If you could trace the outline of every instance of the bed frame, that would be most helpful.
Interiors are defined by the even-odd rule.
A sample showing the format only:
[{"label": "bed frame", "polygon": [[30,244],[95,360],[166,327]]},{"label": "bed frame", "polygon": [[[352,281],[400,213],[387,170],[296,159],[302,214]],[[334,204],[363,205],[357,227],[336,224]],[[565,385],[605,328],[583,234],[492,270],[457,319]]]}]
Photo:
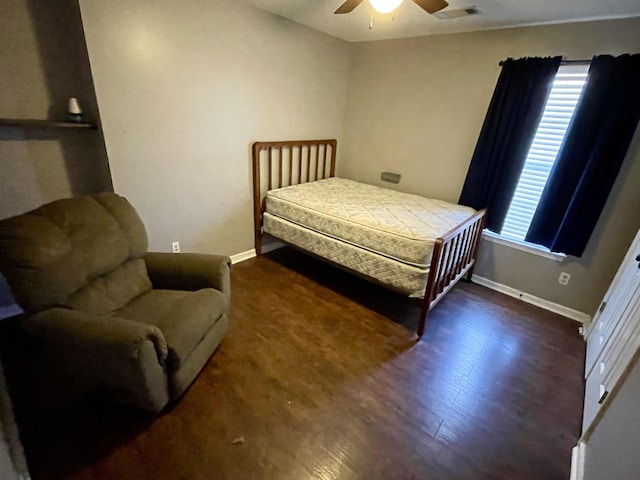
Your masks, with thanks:
[{"label": "bed frame", "polygon": [[[337,140],[304,140],[299,141],[259,142],[253,143],[253,191],[255,247],[257,256],[262,253],[262,247],[264,200],[268,190],[319,180],[335,176]],[[421,301],[421,311],[417,331],[418,338],[423,335],[426,321],[429,312],[454,285],[466,274],[470,280],[476,260],[478,248],[485,222],[486,209],[482,209],[435,241],[424,298]]]}]

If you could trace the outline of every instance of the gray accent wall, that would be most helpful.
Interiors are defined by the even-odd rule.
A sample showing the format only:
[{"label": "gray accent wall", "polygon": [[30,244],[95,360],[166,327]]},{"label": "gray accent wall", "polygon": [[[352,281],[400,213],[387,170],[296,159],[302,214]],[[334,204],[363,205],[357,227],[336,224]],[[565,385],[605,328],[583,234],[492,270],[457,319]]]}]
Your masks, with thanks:
[{"label": "gray accent wall", "polygon": [[[511,57],[562,55],[570,59],[588,59],[597,54],[616,54],[640,52],[640,18],[520,28],[363,43],[355,44],[346,112],[344,141],[339,148],[340,156],[338,173],[342,176],[381,186],[380,173],[386,171],[402,174],[402,181],[396,186],[385,183],[387,187],[457,202],[475,146],[500,70],[498,61]],[[583,258],[570,257],[561,263],[483,240],[475,274],[524,292],[592,315],[607,289],[640,223],[640,135],[636,135],[618,179]],[[563,271],[573,275],[567,287],[558,284],[558,275]]]},{"label": "gray accent wall", "polygon": [[[2,87],[0,91],[0,117],[63,120],[66,116],[68,97],[77,97],[89,120],[99,123],[99,118],[77,0],[53,0],[45,2],[34,0],[3,0],[0,6],[0,69],[2,73]],[[25,212],[47,202],[71,196],[95,193],[112,189],[104,142],[100,130],[10,128],[0,126],[0,219]]]}]

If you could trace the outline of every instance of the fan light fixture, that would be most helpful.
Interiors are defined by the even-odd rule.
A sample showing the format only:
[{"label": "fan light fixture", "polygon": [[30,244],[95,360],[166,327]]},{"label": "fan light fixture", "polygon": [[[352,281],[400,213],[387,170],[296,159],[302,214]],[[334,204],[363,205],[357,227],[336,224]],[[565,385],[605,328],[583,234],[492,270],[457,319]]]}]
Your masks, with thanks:
[{"label": "fan light fixture", "polygon": [[386,14],[391,12],[395,10],[395,9],[399,7],[403,0],[369,0],[369,2],[373,8],[377,11],[382,14]]}]

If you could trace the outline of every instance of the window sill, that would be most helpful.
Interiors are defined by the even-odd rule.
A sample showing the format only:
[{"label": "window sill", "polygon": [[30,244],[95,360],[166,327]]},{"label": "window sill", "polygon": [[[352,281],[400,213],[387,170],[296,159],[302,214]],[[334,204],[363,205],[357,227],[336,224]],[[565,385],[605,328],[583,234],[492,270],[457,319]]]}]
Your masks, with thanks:
[{"label": "window sill", "polygon": [[522,251],[558,262],[562,261],[566,258],[565,254],[553,252],[542,246],[534,244],[508,239],[500,236],[486,229],[483,232],[483,239],[495,243]]}]

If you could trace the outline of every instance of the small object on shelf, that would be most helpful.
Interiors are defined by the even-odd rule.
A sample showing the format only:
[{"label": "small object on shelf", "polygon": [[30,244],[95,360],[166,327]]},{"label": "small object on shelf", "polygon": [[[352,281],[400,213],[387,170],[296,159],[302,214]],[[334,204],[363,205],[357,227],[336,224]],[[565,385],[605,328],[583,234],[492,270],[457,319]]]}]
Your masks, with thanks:
[{"label": "small object on shelf", "polygon": [[82,111],[79,104],[77,98],[73,97],[69,98],[68,105],[69,121],[76,123],[83,123]]}]

